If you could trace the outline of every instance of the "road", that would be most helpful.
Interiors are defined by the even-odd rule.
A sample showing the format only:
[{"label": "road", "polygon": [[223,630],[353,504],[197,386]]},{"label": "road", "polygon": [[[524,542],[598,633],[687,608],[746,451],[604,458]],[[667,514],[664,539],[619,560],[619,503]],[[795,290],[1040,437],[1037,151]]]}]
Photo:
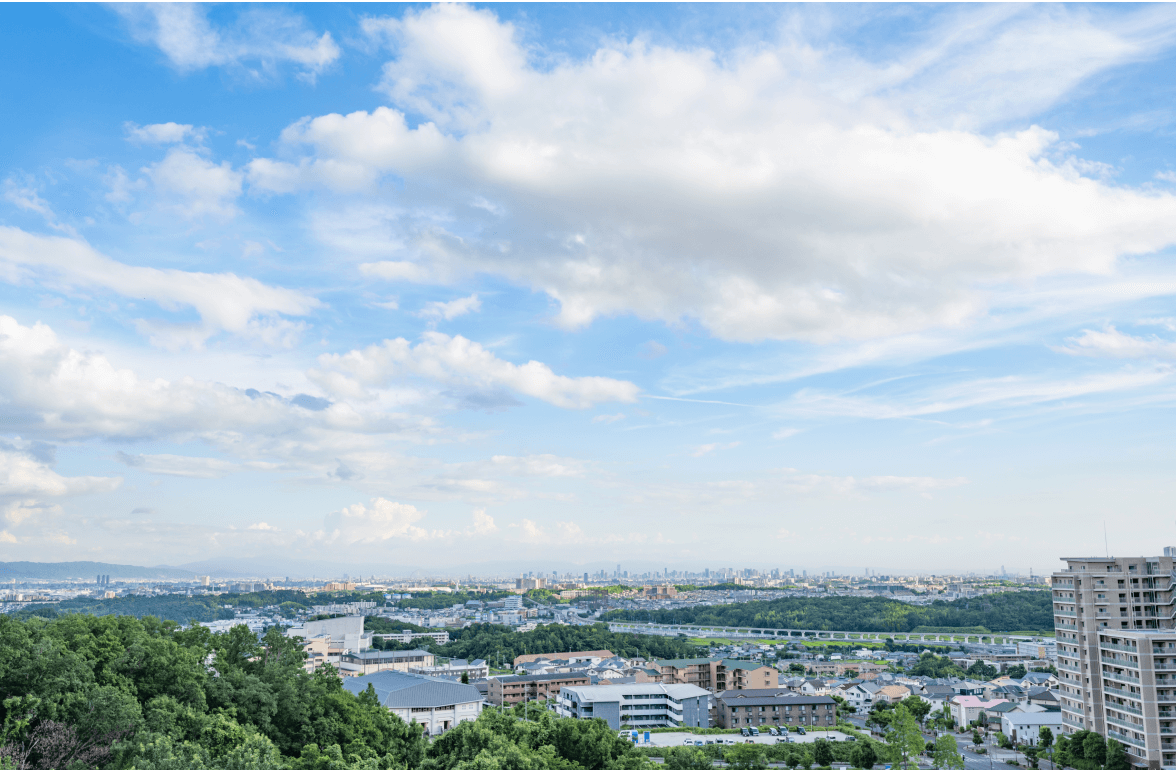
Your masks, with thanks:
[{"label": "road", "polygon": [[[773,736],[765,732],[757,737],[751,738],[744,737],[737,733],[732,733],[705,735],[696,735],[685,732],[675,733],[650,733],[650,743],[639,743],[639,747],[661,747],[682,746],[686,740],[716,740],[733,741],[737,743],[753,742],[759,744],[774,745],[778,740],[778,736]],[[847,735],[837,731],[820,731],[799,735],[795,733],[788,734],[792,741],[799,744],[810,743],[819,738],[825,738],[836,741],[846,741]],[[642,738],[643,733],[638,731]]]}]

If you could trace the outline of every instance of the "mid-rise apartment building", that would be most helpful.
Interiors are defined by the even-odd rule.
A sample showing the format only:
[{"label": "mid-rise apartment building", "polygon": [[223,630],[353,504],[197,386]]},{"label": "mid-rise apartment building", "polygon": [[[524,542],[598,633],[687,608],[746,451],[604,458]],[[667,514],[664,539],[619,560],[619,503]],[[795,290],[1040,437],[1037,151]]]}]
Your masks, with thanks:
[{"label": "mid-rise apartment building", "polygon": [[715,693],[731,690],[752,689],[770,689],[778,686],[778,672],[775,668],[755,662],[731,659],[705,658],[654,660],[651,666],[659,672],[660,682],[666,684],[691,684]]},{"label": "mid-rise apartment building", "polygon": [[714,715],[716,726],[726,729],[749,726],[802,727],[824,726],[833,727],[836,723],[836,703],[831,696],[799,696],[786,689],[774,688],[751,690],[731,690],[718,694],[715,699]]},{"label": "mid-rise apartment building", "polygon": [[628,684],[562,687],[556,710],[561,717],[604,719],[612,729],[628,728],[645,729],[660,727],[709,727],[709,692],[690,684]]},{"label": "mid-rise apartment building", "polygon": [[592,682],[586,672],[577,673],[559,673],[513,676],[503,676],[491,677],[488,681],[487,701],[496,706],[511,706],[519,702],[551,699],[555,699],[563,686],[588,685]]},{"label": "mid-rise apartment building", "polygon": [[1176,630],[1173,589],[1175,548],[1164,548],[1164,556],[1131,558],[1089,557],[1063,559],[1068,566],[1051,577],[1060,687],[1057,693],[1061,705],[1063,734],[1087,729],[1122,742],[1133,764],[1153,768],[1176,767]]}]

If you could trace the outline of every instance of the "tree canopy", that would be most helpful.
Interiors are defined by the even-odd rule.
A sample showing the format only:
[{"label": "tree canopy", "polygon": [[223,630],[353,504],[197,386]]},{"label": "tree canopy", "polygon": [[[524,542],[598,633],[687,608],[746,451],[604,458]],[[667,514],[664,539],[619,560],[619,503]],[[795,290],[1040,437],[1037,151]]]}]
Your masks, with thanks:
[{"label": "tree canopy", "polygon": [[921,626],[965,629],[982,626],[994,632],[1034,631],[1052,634],[1053,624],[1051,597],[1049,591],[1013,591],[951,601],[935,601],[928,605],[915,605],[879,597],[783,597],[769,600],[662,610],[617,610],[606,614],[603,619],[682,624],[706,624],[771,628],[795,628],[868,632],[909,632]]}]

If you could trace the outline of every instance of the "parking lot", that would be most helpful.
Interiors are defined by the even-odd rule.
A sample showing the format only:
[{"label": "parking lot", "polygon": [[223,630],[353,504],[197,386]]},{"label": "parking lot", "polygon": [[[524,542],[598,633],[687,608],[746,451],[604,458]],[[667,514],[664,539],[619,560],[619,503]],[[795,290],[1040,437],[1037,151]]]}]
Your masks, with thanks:
[{"label": "parking lot", "polygon": [[[707,735],[696,735],[684,732],[660,733],[650,733],[650,743],[644,744],[644,733],[639,731],[639,746],[649,746],[664,747],[685,745],[686,741],[721,741],[730,745],[740,744],[749,741],[761,744],[775,744],[780,738],[764,732],[757,737],[745,737],[737,733],[730,733]],[[839,731],[820,732],[812,732],[802,735],[792,732],[788,733],[788,737],[794,743],[809,743],[820,738],[825,738],[832,741],[844,741],[848,737]]]}]

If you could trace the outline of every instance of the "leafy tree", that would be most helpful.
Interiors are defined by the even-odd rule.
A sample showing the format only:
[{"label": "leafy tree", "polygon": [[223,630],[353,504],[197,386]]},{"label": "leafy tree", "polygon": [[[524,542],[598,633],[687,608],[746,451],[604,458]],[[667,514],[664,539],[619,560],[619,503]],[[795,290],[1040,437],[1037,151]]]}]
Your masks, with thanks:
[{"label": "leafy tree", "polygon": [[909,632],[921,626],[959,629],[983,627],[997,633],[1033,629],[1052,634],[1053,624],[1051,597],[1049,591],[1013,591],[948,602],[936,601],[928,605],[910,605],[886,598],[836,597],[783,597],[771,600],[655,611],[639,610],[617,610],[604,614],[603,620],[636,620],[676,624],[691,624],[882,632],[892,631]]},{"label": "leafy tree", "polygon": [[1026,675],[1027,672],[1025,666],[1021,664],[1016,664],[1008,667],[1006,670],[1006,675],[1014,679],[1023,679]]},{"label": "leafy tree", "polygon": [[964,759],[960,753],[956,739],[950,735],[945,735],[940,737],[935,741],[932,753],[932,765],[939,770],[964,770]]},{"label": "leafy tree", "polygon": [[890,728],[894,713],[892,704],[883,702],[874,704],[866,720],[866,725],[879,730],[885,732]]},{"label": "leafy tree", "polygon": [[917,722],[904,703],[900,702],[894,708],[894,713],[886,739],[887,743],[897,752],[899,764],[909,765],[912,757],[921,752],[924,748],[923,738]]},{"label": "leafy tree", "polygon": [[731,770],[765,770],[768,764],[761,747],[755,744],[739,744],[725,752],[724,758]]},{"label": "leafy tree", "polygon": [[461,684],[469,684],[469,676],[467,671],[463,671],[461,675]]},{"label": "leafy tree", "polygon": [[1105,765],[1107,757],[1107,745],[1105,739],[1100,735],[1090,731],[1083,739],[1083,755],[1085,760],[1092,767]]},{"label": "leafy tree", "polygon": [[665,770],[712,770],[713,760],[703,752],[695,748],[685,747],[676,747],[667,751],[664,762]]},{"label": "leafy tree", "polygon": [[1028,746],[1021,750],[1025,755],[1030,768],[1037,770],[1038,766],[1038,759],[1041,749],[1033,746]]},{"label": "leafy tree", "polygon": [[931,704],[928,702],[918,697],[909,697],[902,700],[903,704],[921,725],[931,710]]},{"label": "leafy tree", "polygon": [[1052,731],[1048,726],[1042,725],[1039,730],[1038,746],[1049,753],[1049,758],[1052,765],[1054,758],[1053,750],[1054,740],[1054,735]]},{"label": "leafy tree", "polygon": [[804,674],[806,670],[806,666],[802,663],[793,663],[789,665],[788,671],[792,673],[799,674]]},{"label": "leafy tree", "polygon": [[833,751],[828,741],[824,739],[817,739],[813,745],[813,758],[815,763],[819,766],[830,766],[834,760],[834,756]]},{"label": "leafy tree", "polygon": [[1114,739],[1108,739],[1106,742],[1105,759],[1105,770],[1130,770],[1131,764],[1124,746],[1118,741]]},{"label": "leafy tree", "polygon": [[1051,760],[1057,768],[1074,767],[1074,758],[1072,752],[1072,742],[1069,736],[1063,734],[1056,737]]},{"label": "leafy tree", "polygon": [[953,676],[962,677],[964,672],[949,658],[945,656],[937,656],[929,651],[922,655],[917,663],[910,669],[909,674],[916,676],[927,676],[937,678],[943,678]]},{"label": "leafy tree", "polygon": [[982,661],[975,661],[966,671],[967,676],[975,679],[984,680],[990,680],[994,678],[998,675],[997,669],[993,666],[986,664]]},{"label": "leafy tree", "polygon": [[997,732],[996,737],[997,743],[999,747],[1006,749],[1010,747],[1011,743],[1007,736],[1002,732]]},{"label": "leafy tree", "polygon": [[851,758],[851,763],[854,767],[869,770],[878,762],[877,756],[874,750],[872,741],[864,740],[859,740],[852,749]]},{"label": "leafy tree", "polygon": [[974,729],[972,732],[972,741],[975,746],[981,745],[983,741],[979,733],[979,731]]}]

